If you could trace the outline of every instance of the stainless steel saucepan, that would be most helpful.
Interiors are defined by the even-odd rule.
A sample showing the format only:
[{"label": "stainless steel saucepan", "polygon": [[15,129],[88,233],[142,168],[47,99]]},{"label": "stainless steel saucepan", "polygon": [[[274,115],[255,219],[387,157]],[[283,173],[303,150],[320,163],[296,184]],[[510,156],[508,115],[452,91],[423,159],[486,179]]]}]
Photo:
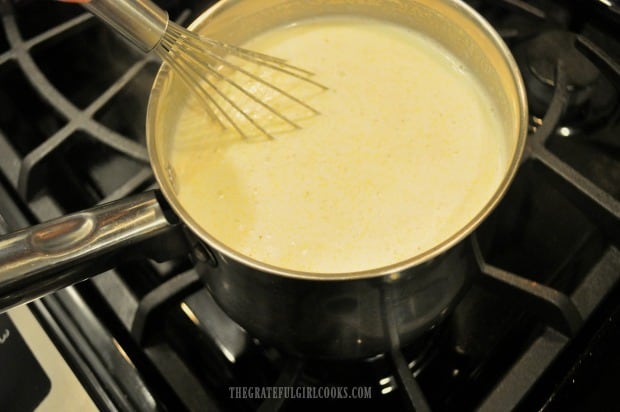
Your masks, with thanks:
[{"label": "stainless steel saucepan", "polygon": [[119,260],[141,255],[162,258],[181,253],[192,253],[206,287],[229,316],[258,338],[290,353],[314,357],[349,359],[370,356],[413,341],[446,316],[469,284],[476,267],[467,237],[493,209],[507,189],[517,169],[525,141],[527,112],[525,92],[517,67],[506,46],[491,26],[464,3],[445,0],[395,0],[378,2],[369,0],[223,0],[203,14],[191,27],[230,43],[238,43],[265,29],[307,17],[334,14],[355,14],[396,22],[427,34],[447,47],[479,76],[496,105],[506,131],[499,139],[504,139],[509,150],[509,166],[495,194],[470,222],[445,241],[426,252],[375,270],[329,276],[281,269],[256,261],[226,246],[198,225],[177,200],[169,171],[167,142],[176,121],[175,109],[184,96],[176,92],[174,75],[164,65],[156,77],[150,98],[146,125],[149,156],[160,190],[142,194],[26,229],[0,238],[0,310],[24,303],[114,266]]}]

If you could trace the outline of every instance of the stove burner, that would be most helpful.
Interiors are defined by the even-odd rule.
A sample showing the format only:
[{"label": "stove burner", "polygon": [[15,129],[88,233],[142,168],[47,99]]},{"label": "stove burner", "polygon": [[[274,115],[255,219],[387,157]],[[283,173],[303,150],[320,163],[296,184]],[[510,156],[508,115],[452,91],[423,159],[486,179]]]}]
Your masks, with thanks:
[{"label": "stove burner", "polygon": [[566,117],[564,126],[569,126],[578,121],[582,123],[595,124],[602,118],[607,116],[614,106],[613,102],[618,98],[616,94],[594,64],[575,47],[576,33],[560,30],[549,30],[541,33],[533,39],[518,46],[515,50],[515,56],[519,64],[528,93],[528,97],[532,114],[538,117],[543,117],[551,102],[556,84],[558,70],[563,70],[566,81],[566,89],[569,95],[565,112]]},{"label": "stove burner", "polygon": [[559,61],[563,62],[567,77],[567,89],[572,92],[579,92],[590,88],[598,78],[600,73],[594,65],[574,47],[576,35],[573,33],[557,30],[542,33],[530,42],[527,51],[528,67],[532,74],[541,82],[550,86],[555,87],[556,67]]}]

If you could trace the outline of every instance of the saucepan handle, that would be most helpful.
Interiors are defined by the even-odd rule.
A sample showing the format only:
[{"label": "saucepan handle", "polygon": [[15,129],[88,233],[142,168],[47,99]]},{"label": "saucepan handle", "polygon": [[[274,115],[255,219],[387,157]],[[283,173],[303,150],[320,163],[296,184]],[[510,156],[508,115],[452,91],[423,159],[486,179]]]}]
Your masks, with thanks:
[{"label": "saucepan handle", "polygon": [[[0,237],[0,313],[19,304],[25,303],[118,265],[121,260],[138,255],[149,256],[155,242],[160,246],[170,246],[169,251],[183,250],[186,246],[177,244],[185,238],[181,233],[180,225],[168,220],[160,202],[158,192],[151,191],[63,217],[9,234]],[[174,243],[170,245],[161,245],[160,235],[166,243]]]}]

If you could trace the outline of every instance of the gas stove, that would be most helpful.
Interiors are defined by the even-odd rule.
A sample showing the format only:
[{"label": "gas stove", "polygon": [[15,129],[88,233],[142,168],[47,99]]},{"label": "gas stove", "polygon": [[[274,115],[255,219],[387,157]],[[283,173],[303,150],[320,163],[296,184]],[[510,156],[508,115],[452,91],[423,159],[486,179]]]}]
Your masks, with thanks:
[{"label": "gas stove", "polygon": [[[159,263],[148,259],[133,261],[0,316],[0,364],[9,366],[0,373],[0,403],[16,411],[39,409],[159,410],[292,411],[363,405],[382,410],[451,411],[474,410],[605,410],[615,405],[615,389],[620,377],[620,357],[616,350],[620,342],[620,81],[620,8],[615,1],[475,0],[468,1],[497,29],[515,56],[526,85],[530,107],[530,130],[521,166],[507,196],[470,239],[479,265],[479,275],[447,320],[415,344],[356,362],[319,361],[293,357],[260,342],[226,316],[203,286],[189,257]],[[0,234],[155,187],[144,143],[144,121],[149,90],[160,62],[135,50],[77,5],[48,2],[2,0],[0,40]],[[168,0],[159,2],[178,22],[188,23],[211,3],[198,1]],[[29,391],[19,390],[11,382],[28,382]],[[338,394],[364,394],[356,399],[340,399]]]}]

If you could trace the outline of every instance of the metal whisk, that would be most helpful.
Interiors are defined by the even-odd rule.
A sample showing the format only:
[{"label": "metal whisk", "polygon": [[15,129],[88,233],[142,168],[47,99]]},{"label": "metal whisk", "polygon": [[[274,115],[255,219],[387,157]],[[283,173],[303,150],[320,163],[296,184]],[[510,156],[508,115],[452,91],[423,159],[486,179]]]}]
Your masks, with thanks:
[{"label": "metal whisk", "polygon": [[168,13],[149,0],[61,0],[66,2],[83,3],[86,8],[116,30],[146,54],[153,51],[169,65],[201,102],[209,114],[224,128],[231,127],[246,139],[256,134],[272,138],[272,129],[279,129],[283,125],[299,129],[297,119],[319,113],[314,108],[284,89],[299,81],[322,90],[328,89],[311,78],[312,73],[289,64],[281,59],[241,48],[197,34],[169,20]]}]

